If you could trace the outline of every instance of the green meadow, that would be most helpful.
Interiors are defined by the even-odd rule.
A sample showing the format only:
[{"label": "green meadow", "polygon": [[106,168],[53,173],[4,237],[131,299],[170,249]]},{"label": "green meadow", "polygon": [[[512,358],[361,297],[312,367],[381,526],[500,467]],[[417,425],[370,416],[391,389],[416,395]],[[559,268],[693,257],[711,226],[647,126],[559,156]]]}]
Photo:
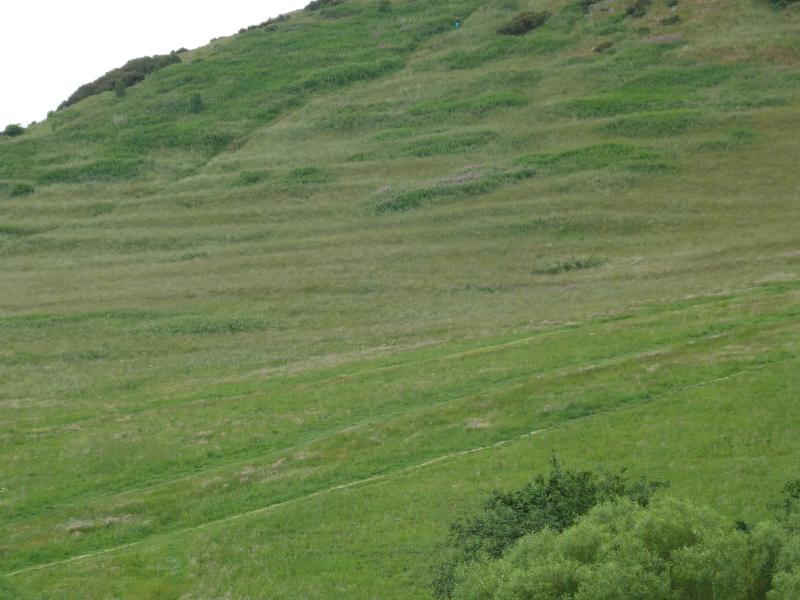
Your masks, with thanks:
[{"label": "green meadow", "polygon": [[[546,469],[554,451],[565,465],[669,480],[669,493],[750,523],[766,518],[785,481],[800,474],[800,9],[757,0],[651,2],[642,17],[625,14],[632,2],[552,0],[347,0],[210,42],[118,94],[108,90],[58,111],[15,138],[0,136],[0,599],[33,598],[431,598],[431,565],[455,516],[474,510],[491,490],[514,488]],[[547,23],[523,36],[500,36],[496,30],[527,9],[549,12]]]}]

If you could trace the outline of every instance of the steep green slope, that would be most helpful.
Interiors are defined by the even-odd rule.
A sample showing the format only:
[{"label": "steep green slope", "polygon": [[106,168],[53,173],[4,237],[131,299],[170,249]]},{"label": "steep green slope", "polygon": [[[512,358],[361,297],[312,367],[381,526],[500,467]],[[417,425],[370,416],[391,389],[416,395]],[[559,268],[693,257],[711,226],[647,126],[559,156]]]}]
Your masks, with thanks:
[{"label": "steep green slope", "polygon": [[[454,511],[475,504],[488,489],[523,482],[555,450],[572,464],[620,467],[672,480],[672,492],[711,504],[734,518],[756,519],[800,461],[796,399],[800,292],[798,129],[800,122],[798,9],[773,10],[767,2],[680,0],[676,11],[655,0],[641,17],[625,15],[629,2],[517,1],[347,1],[196,49],[117,97],[111,91],[79,102],[0,146],[0,508],[0,595],[35,597],[427,597],[428,562]],[[545,25],[523,36],[499,36],[495,31],[525,9],[550,13]]]}]

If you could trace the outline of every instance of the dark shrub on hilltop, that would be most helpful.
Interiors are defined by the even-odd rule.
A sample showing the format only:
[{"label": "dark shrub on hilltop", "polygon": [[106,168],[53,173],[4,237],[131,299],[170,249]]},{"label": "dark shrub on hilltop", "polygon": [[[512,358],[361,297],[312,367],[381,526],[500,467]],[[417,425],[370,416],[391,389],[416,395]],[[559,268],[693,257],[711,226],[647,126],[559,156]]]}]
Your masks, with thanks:
[{"label": "dark shrub on hilltop", "polygon": [[343,3],[345,0],[312,0],[303,10],[309,11],[313,11],[321,9],[327,7],[335,6]]},{"label": "dark shrub on hilltop", "polygon": [[508,492],[496,491],[485,500],[480,512],[457,521],[451,526],[443,558],[435,568],[433,585],[434,593],[440,598],[450,598],[454,588],[457,572],[471,563],[499,559],[507,549],[523,536],[546,529],[561,533],[598,504],[622,498],[627,499],[640,506],[647,506],[655,490],[666,484],[661,482],[643,480],[632,483],[619,474],[564,470],[554,456],[549,476],[540,475],[520,489]]},{"label": "dark shrub on hilltop", "polygon": [[516,36],[523,35],[540,27],[546,23],[549,18],[549,14],[545,12],[524,11],[518,15],[511,21],[498,29],[497,33],[501,35],[509,35]]},{"label": "dark shrub on hilltop", "polygon": [[178,53],[174,52],[166,55],[147,56],[131,60],[122,67],[110,71],[93,82],[81,86],[65,101],[58,108],[63,109],[88,97],[112,90],[118,85],[129,87],[143,80],[146,76],[169,65],[181,62]]},{"label": "dark shrub on hilltop", "polygon": [[23,134],[25,130],[21,125],[17,124],[9,124],[3,132],[3,135],[10,137],[16,137]]}]

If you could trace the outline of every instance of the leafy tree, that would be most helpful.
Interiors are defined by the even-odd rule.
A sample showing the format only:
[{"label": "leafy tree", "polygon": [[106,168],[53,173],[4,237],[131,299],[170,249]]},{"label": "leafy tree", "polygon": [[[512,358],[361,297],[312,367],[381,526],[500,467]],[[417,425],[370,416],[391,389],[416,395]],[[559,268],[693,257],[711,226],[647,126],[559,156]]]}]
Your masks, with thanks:
[{"label": "leafy tree", "polygon": [[631,483],[620,474],[562,470],[557,458],[553,457],[549,476],[538,475],[534,480],[521,488],[510,492],[497,491],[490,495],[477,515],[464,518],[452,524],[442,560],[435,567],[433,587],[437,597],[446,598],[452,594],[455,573],[461,565],[499,558],[508,547],[527,534],[545,529],[554,532],[559,532],[573,525],[578,518],[600,503],[619,498],[626,498],[640,506],[647,506],[654,491],[665,484],[661,482],[643,480]]},{"label": "leafy tree", "polygon": [[522,538],[498,560],[462,564],[456,572],[453,597],[462,600],[492,599],[587,600],[780,600],[796,599],[800,584],[800,538],[774,523],[759,524],[749,533],[742,532],[714,513],[674,499],[657,499],[645,506],[623,497],[595,506],[574,525],[560,532],[547,528]]}]

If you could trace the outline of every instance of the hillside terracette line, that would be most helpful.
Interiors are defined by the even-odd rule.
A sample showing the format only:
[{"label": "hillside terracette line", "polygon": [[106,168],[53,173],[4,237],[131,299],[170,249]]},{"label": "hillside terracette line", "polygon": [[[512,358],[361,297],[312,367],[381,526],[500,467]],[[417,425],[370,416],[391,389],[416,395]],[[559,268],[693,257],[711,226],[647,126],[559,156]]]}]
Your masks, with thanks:
[{"label": "hillside terracette line", "polygon": [[[27,567],[6,573],[7,577],[21,575],[97,557],[135,547],[207,529],[222,524],[238,521],[252,516],[267,513],[291,505],[338,491],[349,489],[416,471],[453,459],[501,447],[586,420],[631,409],[636,407],[624,407],[592,414],[561,424],[536,430],[489,444],[445,454],[419,463],[315,491],[307,494],[258,508],[213,520],[202,524],[160,534],[123,544],[80,555]],[[677,392],[695,389],[729,380],[742,375],[792,360],[797,360],[798,356],[792,356],[738,371],[725,376],[703,381],[678,390],[673,390],[652,398],[651,402],[670,396]]]},{"label": "hillside terracette line", "polygon": [[[341,429],[327,430],[300,440],[289,446],[253,455],[240,456],[232,460],[219,462],[207,468],[168,479],[150,483],[141,481],[141,485],[100,494],[94,499],[109,498],[121,499],[132,495],[145,494],[179,483],[209,476],[216,473],[224,472],[230,468],[245,465],[255,460],[279,456],[283,454],[305,448],[315,443],[330,439],[343,433],[381,423],[395,417],[406,416],[425,412],[431,409],[432,405],[426,405],[398,413],[385,414],[352,423]],[[508,382],[480,392],[467,394],[446,400],[435,406],[441,406],[475,397],[477,393],[482,396],[489,397],[524,386],[531,381],[554,377],[558,378],[619,365],[655,356],[668,356],[696,341],[710,339],[717,336],[713,332],[689,342],[684,341],[639,351],[597,358],[592,362],[565,367],[555,367],[538,372],[531,373],[512,382]],[[475,352],[484,353],[556,334],[576,330],[572,328],[562,331],[512,340],[512,341],[445,355],[424,362],[444,361]],[[83,500],[67,500],[56,505],[61,509],[79,505]],[[232,396],[224,401],[247,396],[246,394]],[[326,383],[347,375],[321,380]],[[400,366],[419,363],[404,363]],[[673,394],[684,389],[673,390]]]}]

